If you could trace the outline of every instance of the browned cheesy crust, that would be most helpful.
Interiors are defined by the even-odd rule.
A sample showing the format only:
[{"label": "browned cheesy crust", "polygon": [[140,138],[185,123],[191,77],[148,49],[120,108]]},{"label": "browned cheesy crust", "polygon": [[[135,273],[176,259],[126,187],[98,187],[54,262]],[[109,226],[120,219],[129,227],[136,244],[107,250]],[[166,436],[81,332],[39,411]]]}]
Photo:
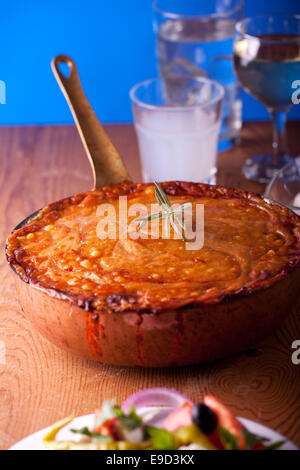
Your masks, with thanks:
[{"label": "browned cheesy crust", "polygon": [[139,203],[149,206],[156,203],[153,184],[120,184],[76,195],[51,204],[43,209],[27,224],[10,235],[7,242],[7,257],[10,264],[23,280],[54,295],[64,297],[89,311],[140,311],[158,312],[193,305],[224,301],[233,295],[245,295],[268,286],[285,276],[300,263],[300,218],[281,206],[268,204],[259,195],[239,190],[186,182],[167,182],[161,184],[171,203],[204,204],[204,246],[200,249],[186,251],[183,239],[145,238],[133,239],[99,239],[96,230],[99,219],[96,212],[101,203],[112,203],[118,215],[118,196],[127,196],[129,206]]}]

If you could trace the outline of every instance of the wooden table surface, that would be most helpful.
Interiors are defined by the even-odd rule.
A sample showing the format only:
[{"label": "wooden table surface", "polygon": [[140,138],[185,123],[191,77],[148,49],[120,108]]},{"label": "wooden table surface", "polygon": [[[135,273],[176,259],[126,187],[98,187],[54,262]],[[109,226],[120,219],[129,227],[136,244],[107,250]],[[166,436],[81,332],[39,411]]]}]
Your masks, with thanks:
[{"label": "wooden table surface", "polygon": [[[300,446],[300,365],[293,365],[291,359],[292,352],[291,345],[295,339],[300,339],[300,309],[296,307],[283,328],[253,351],[208,364],[182,368],[149,370],[120,368],[102,365],[73,356],[58,349],[41,337],[24,317],[19,308],[13,282],[13,275],[6,263],[3,252],[6,237],[11,229],[28,214],[52,201],[91,188],[91,173],[75,128],[71,126],[45,126],[41,127],[20,127],[0,128],[1,196],[0,205],[1,219],[0,310],[0,346],[5,346],[6,356],[0,355],[0,448],[7,448],[26,435],[49,425],[73,412],[78,415],[89,413],[106,398],[114,397],[121,403],[129,394],[146,387],[171,387],[185,393],[193,400],[200,400],[207,391],[216,395],[238,415],[258,421],[282,433]],[[241,166],[246,157],[270,150],[271,130],[268,123],[250,123],[244,127],[240,146],[219,156],[219,184],[262,192],[263,186],[247,181],[241,176]],[[134,180],[140,180],[140,171],[135,134],[131,125],[108,125],[107,131],[123,157]],[[289,123],[288,131],[290,151],[300,154],[300,123]]]}]

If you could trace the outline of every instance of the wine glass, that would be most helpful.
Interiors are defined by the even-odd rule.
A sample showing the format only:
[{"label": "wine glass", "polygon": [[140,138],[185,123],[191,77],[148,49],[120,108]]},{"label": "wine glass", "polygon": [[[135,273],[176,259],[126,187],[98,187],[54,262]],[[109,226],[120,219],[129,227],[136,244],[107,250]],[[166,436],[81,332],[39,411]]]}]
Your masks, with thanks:
[{"label": "wine glass", "polygon": [[247,160],[243,167],[243,172],[246,178],[263,183],[269,183],[276,171],[292,161],[292,157],[288,155],[285,149],[285,128],[286,114],[293,104],[292,98],[297,81],[300,77],[300,15],[279,15],[277,16],[259,16],[246,19],[237,23],[234,45],[234,60],[235,68],[239,81],[243,88],[266,106],[271,116],[273,124],[273,153],[269,155],[259,155]]}]

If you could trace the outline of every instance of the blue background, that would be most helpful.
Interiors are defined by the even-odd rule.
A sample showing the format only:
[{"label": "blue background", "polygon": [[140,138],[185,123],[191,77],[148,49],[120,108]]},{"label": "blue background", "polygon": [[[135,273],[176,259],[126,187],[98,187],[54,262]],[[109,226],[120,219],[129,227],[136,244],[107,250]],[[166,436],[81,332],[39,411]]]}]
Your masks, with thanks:
[{"label": "blue background", "polygon": [[[72,122],[71,114],[51,72],[50,61],[56,54],[65,53],[73,57],[77,64],[85,91],[95,110],[102,122],[128,122],[132,120],[131,108],[128,92],[132,85],[140,81],[157,75],[154,39],[152,28],[152,0],[16,0],[1,3],[1,23],[0,34],[1,42],[0,79],[6,82],[6,105],[0,105],[0,124],[31,124],[68,123]],[[246,16],[264,13],[283,13],[287,12],[300,13],[300,0],[246,0]],[[247,94],[243,94],[243,117],[248,120],[268,118],[267,112],[263,106]],[[289,118],[300,118],[300,105],[295,105],[289,114]]]}]

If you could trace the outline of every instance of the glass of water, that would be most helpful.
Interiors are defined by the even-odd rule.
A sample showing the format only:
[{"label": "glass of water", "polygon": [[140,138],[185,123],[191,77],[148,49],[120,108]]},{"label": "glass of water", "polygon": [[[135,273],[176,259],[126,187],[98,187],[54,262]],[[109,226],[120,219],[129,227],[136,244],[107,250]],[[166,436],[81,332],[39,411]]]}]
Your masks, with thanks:
[{"label": "glass of water", "polygon": [[130,94],[133,105],[133,111],[141,158],[143,179],[144,182],[180,180],[215,184],[217,148],[221,119],[222,100],[224,93],[223,87],[217,82],[206,78],[185,76],[167,80],[158,78],[149,80],[136,85],[131,89]]},{"label": "glass of water", "polygon": [[166,80],[168,86],[168,79],[183,75],[205,76],[218,81],[222,84],[225,90],[222,115],[222,123],[220,140],[234,140],[238,138],[241,125],[241,96],[233,64],[233,42],[236,22],[243,18],[244,12],[244,0],[155,0],[153,4],[154,12],[154,29],[156,36],[156,44],[160,75]]}]

